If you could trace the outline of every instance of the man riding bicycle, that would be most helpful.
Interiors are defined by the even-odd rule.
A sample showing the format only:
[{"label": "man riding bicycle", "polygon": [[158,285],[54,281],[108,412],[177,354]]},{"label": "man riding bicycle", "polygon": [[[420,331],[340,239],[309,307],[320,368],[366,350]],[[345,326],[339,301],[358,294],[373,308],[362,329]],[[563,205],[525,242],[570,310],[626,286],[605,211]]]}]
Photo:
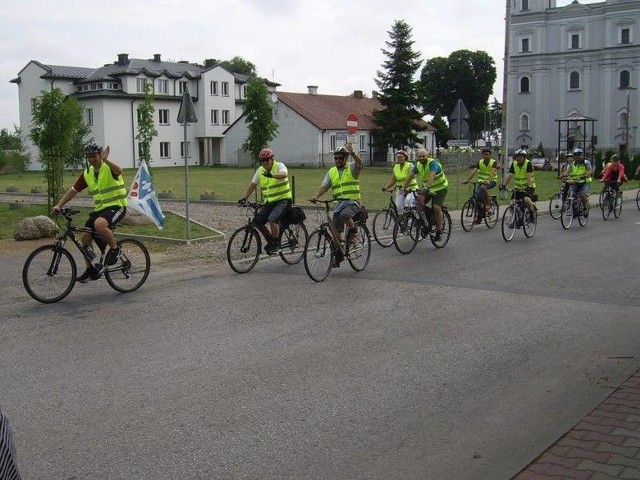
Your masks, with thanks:
[{"label": "man riding bicycle", "polygon": [[[292,205],[292,194],[288,179],[288,169],[282,162],[275,161],[273,149],[263,148],[259,153],[260,167],[256,170],[252,179],[247,186],[244,195],[237,203],[244,204],[249,196],[253,193],[257,185],[260,185],[261,192],[264,200],[264,204],[257,213],[255,220],[256,225],[262,232],[268,243],[265,249],[267,254],[274,255],[280,252],[280,227],[279,223]],[[270,230],[264,227],[268,221]]]},{"label": "man riding bicycle", "polygon": [[628,180],[625,171],[625,166],[620,161],[618,154],[613,154],[610,159],[610,161],[604,168],[600,182],[610,184],[617,194],[621,185]]},{"label": "man riding bicycle", "polygon": [[[393,168],[392,174],[387,183],[382,187],[382,191],[392,191],[391,188],[395,185],[398,189],[396,193],[396,207],[398,212],[402,212],[405,204],[405,200],[408,200],[408,205],[413,207],[414,203],[413,193],[406,193],[403,187],[404,181],[410,174],[413,167],[412,163],[407,161],[408,159],[408,153],[404,150],[400,150],[395,154],[396,162]],[[417,180],[413,179],[408,186],[408,191],[413,192],[418,189],[418,185]]]},{"label": "man riding bicycle", "polygon": [[417,175],[423,183],[423,187],[418,191],[417,200],[421,208],[425,207],[427,202],[431,199],[436,226],[436,233],[434,240],[439,241],[442,236],[444,220],[442,210],[448,189],[448,181],[440,162],[433,158],[430,158],[426,149],[420,149],[417,153],[418,161],[413,167],[410,174],[404,181],[403,188],[406,190]]},{"label": "man riding bicycle", "polygon": [[532,215],[536,208],[532,198],[535,194],[535,179],[533,165],[526,157],[527,151],[521,148],[516,151],[514,155],[514,160],[510,165],[509,170],[500,187],[501,191],[505,190],[513,178],[516,189],[524,191],[524,193],[517,193],[517,200],[522,196],[525,205]]},{"label": "man riding bicycle", "polygon": [[580,147],[573,150],[574,160],[573,164],[569,165],[567,169],[568,182],[571,184],[574,192],[574,196],[580,196],[581,202],[583,205],[587,205],[588,201],[588,195],[590,188],[590,184],[592,181],[593,170],[590,162],[584,158],[583,151]]},{"label": "man riding bicycle", "polygon": [[500,167],[499,163],[495,159],[491,158],[491,148],[482,148],[482,157],[477,164],[473,166],[469,175],[466,180],[461,183],[466,185],[477,173],[477,184],[475,192],[476,199],[483,202],[484,208],[474,223],[481,223],[484,216],[484,211],[488,211],[491,209],[489,190],[495,187],[497,183],[497,172]]},{"label": "man riding bicycle", "polygon": [[[88,166],[52,209],[54,213],[58,213],[63,206],[75,197],[77,193],[88,187],[93,199],[95,206],[88,219],[85,226],[98,233],[99,237],[110,248],[105,259],[105,265],[112,265],[117,262],[120,252],[112,228],[123,219],[126,213],[127,193],[122,174],[122,168],[108,159],[110,148],[103,149],[102,146],[92,141],[84,147]],[[84,273],[77,277],[76,281],[83,283],[90,279],[95,280],[100,278],[102,272],[93,267],[89,261],[85,259],[86,269]],[[92,235],[87,232],[82,235],[81,242],[84,247],[88,247],[92,241]],[[105,245],[99,245],[101,251]]]}]

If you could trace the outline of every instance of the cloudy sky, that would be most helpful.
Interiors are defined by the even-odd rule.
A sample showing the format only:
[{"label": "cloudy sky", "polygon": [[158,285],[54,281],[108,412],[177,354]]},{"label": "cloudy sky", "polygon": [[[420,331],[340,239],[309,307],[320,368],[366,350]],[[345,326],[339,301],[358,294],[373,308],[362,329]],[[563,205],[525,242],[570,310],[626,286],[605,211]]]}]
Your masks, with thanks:
[{"label": "cloudy sky", "polygon": [[[0,30],[0,127],[11,129],[19,122],[17,85],[9,83],[31,59],[46,64],[85,67],[98,67],[116,60],[118,53],[127,53],[134,58],[151,58],[159,52],[164,60],[185,60],[201,63],[207,58],[226,60],[238,55],[256,64],[259,75],[281,83],[280,91],[307,92],[307,85],[317,85],[319,94],[346,95],[357,89],[369,95],[376,87],[374,80],[385,58],[382,52],[394,21],[404,19],[413,29],[414,50],[421,53],[423,61],[438,56],[447,56],[457,49],[484,50],[495,60],[499,74],[493,95],[502,100],[502,61],[504,49],[505,0],[315,0],[194,0],[187,2],[176,0],[112,0],[105,2],[70,0],[4,0],[3,5],[3,20]],[[567,5],[572,0],[557,0],[558,6]]]}]

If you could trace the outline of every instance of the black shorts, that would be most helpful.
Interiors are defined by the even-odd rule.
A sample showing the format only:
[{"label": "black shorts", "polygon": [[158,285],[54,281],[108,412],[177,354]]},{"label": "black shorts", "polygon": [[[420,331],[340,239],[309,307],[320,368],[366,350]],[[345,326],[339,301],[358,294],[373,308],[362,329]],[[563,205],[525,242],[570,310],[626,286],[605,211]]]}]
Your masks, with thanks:
[{"label": "black shorts", "polygon": [[97,218],[101,217],[107,220],[109,228],[112,228],[116,225],[125,217],[126,211],[126,207],[116,206],[112,206],[101,210],[91,212],[87,221],[85,224],[85,227],[90,228],[95,231],[94,223]]}]

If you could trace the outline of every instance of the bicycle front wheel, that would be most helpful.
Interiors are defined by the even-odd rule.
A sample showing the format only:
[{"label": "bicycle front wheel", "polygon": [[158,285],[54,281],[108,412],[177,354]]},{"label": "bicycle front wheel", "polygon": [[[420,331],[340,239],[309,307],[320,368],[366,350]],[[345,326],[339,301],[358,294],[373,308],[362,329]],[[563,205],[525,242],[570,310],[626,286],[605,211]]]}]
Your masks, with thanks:
[{"label": "bicycle front wheel", "polygon": [[601,200],[601,208],[603,219],[604,221],[609,220],[608,219],[611,214],[613,209],[611,201],[611,196],[607,194],[604,194]]},{"label": "bicycle front wheel", "polygon": [[292,265],[299,263],[303,259],[304,251],[308,238],[308,233],[304,224],[301,223],[288,226],[282,233],[280,244],[281,248],[280,252],[280,256],[285,263]]},{"label": "bicycle front wheel", "polygon": [[537,226],[537,210],[530,211],[526,207],[525,209],[523,225],[523,229],[524,233],[527,238],[531,238],[534,234],[536,230]]},{"label": "bicycle front wheel", "polygon": [[22,269],[22,280],[27,293],[36,300],[46,304],[60,301],[70,293],[74,286],[77,274],[77,269],[75,261],[69,251],[62,247],[54,244],[40,246],[28,256]]},{"label": "bicycle front wheel", "polygon": [[420,237],[420,223],[417,217],[410,211],[397,216],[393,231],[393,242],[399,253],[406,254],[411,253],[415,248]]},{"label": "bicycle front wheel", "polygon": [[568,199],[563,202],[561,213],[561,218],[560,218],[562,226],[565,230],[570,228],[573,221],[574,211],[573,199]]},{"label": "bicycle front wheel", "polygon": [[477,219],[477,214],[478,214],[475,201],[470,199],[466,201],[462,208],[461,213],[461,226],[465,232],[469,232],[472,230],[475,223]]},{"label": "bicycle front wheel", "polygon": [[491,229],[496,227],[499,219],[499,212],[500,210],[496,198],[492,196],[490,199],[491,208],[487,211],[485,211],[485,216],[484,220],[487,227]]},{"label": "bicycle front wheel", "polygon": [[433,245],[437,248],[443,248],[448,242],[450,238],[451,234],[451,218],[449,213],[446,209],[442,211],[443,217],[443,222],[442,231],[439,236],[437,232],[432,232],[430,238]]},{"label": "bicycle front wheel", "polygon": [[615,218],[620,218],[622,209],[622,192],[620,191],[618,195],[614,196],[612,200],[613,202],[613,211]]},{"label": "bicycle front wheel", "polygon": [[391,209],[387,208],[376,213],[373,219],[373,235],[375,240],[381,247],[386,248],[393,244],[393,226],[394,228],[396,213]]},{"label": "bicycle front wheel", "polygon": [[228,243],[226,252],[229,265],[235,272],[240,274],[249,272],[256,264],[258,260],[261,248],[258,232],[253,228],[249,226],[245,226],[239,228],[233,232]]},{"label": "bicycle front wheel", "polygon": [[116,264],[108,267],[105,271],[105,278],[110,286],[116,291],[124,293],[135,291],[144,284],[150,273],[150,257],[147,248],[140,241],[133,239],[123,239],[117,243],[121,250],[120,258]]},{"label": "bicycle front wheel", "polygon": [[502,234],[503,238],[506,242],[510,242],[514,237],[517,226],[516,227],[517,222],[514,205],[509,205],[506,209],[503,215],[502,220]]},{"label": "bicycle front wheel", "polygon": [[334,259],[334,255],[329,234],[322,230],[316,230],[309,235],[309,237],[304,252],[304,263],[305,269],[309,277],[316,282],[320,282],[327,278],[331,270]]},{"label": "bicycle front wheel", "polygon": [[552,219],[556,220],[560,219],[562,210],[562,199],[560,193],[555,193],[549,201],[549,207],[548,211]]},{"label": "bicycle front wheel", "polygon": [[588,223],[589,215],[589,211],[590,207],[588,202],[588,200],[586,204],[582,204],[580,200],[578,215],[578,222],[580,226],[584,226]]},{"label": "bicycle front wheel", "polygon": [[636,196],[636,202],[638,210],[640,210],[640,189],[639,189]]},{"label": "bicycle front wheel", "polygon": [[371,246],[368,228],[362,224],[356,225],[357,232],[353,244],[351,241],[347,241],[346,254],[347,259],[352,268],[356,271],[361,271],[365,269],[369,262],[371,251]]}]

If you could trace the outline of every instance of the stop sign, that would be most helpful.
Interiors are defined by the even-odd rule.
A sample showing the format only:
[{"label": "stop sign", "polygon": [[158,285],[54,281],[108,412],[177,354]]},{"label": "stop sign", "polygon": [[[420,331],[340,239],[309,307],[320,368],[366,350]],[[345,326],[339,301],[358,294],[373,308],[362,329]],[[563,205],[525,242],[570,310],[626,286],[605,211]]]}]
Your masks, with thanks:
[{"label": "stop sign", "polygon": [[353,113],[352,113],[347,116],[347,119],[346,124],[348,133],[352,135],[356,133],[358,129],[358,117]]}]

